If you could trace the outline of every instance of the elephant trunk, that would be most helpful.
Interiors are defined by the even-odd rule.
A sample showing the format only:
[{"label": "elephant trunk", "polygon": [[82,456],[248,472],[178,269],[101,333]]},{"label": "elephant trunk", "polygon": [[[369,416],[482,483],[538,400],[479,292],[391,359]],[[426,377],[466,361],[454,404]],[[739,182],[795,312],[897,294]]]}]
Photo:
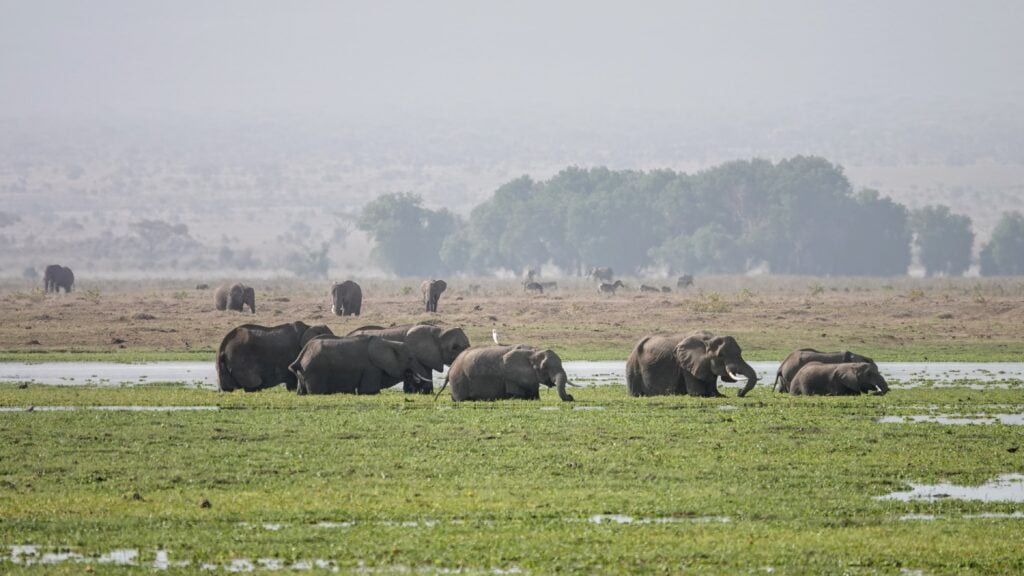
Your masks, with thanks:
[{"label": "elephant trunk", "polygon": [[753,389],[757,382],[757,375],[753,368],[744,362],[742,365],[737,365],[733,367],[728,367],[729,372],[733,375],[747,379],[743,388],[738,391],[738,397],[744,397],[747,393]]},{"label": "elephant trunk", "polygon": [[887,393],[889,389],[887,382],[880,374],[876,383],[877,385],[878,391],[877,395],[883,395]]},{"label": "elephant trunk", "polygon": [[574,401],[574,397],[566,392],[566,386],[568,382],[566,374],[562,371],[556,375],[555,380],[556,388],[559,396],[562,401]]}]

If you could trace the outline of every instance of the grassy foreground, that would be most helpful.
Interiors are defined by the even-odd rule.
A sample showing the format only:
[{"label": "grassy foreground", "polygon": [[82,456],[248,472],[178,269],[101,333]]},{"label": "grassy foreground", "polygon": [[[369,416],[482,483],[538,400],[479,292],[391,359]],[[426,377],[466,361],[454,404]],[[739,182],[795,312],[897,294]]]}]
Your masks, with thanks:
[{"label": "grassy foreground", "polygon": [[[539,403],[517,401],[460,405],[388,391],[378,397],[297,397],[280,388],[258,394],[224,394],[169,385],[116,389],[0,385],[0,406],[217,405],[220,411],[161,413],[78,410],[63,412],[0,412],[0,559],[0,573],[136,572],[89,558],[120,549],[138,549],[140,564],[152,564],[162,549],[173,573],[199,572],[204,562],[218,568],[316,568],[316,559],[344,573],[742,573],[899,573],[905,569],[929,574],[1024,573],[1024,520],[965,518],[966,513],[1020,511],[1022,504],[951,500],[907,503],[873,498],[920,483],[980,484],[1004,473],[1024,472],[1024,427],[999,425],[878,424],[878,416],[938,412],[961,414],[1021,412],[1024,404],[1019,390],[917,389],[855,399],[776,397],[761,387],[745,399],[628,398],[622,386],[576,389],[576,410],[548,392]],[[26,567],[10,562],[13,545],[37,545],[41,553],[72,552],[87,560]],[[627,515],[639,522],[592,521],[594,515]],[[935,514],[936,521],[901,521],[906,514]]]}]

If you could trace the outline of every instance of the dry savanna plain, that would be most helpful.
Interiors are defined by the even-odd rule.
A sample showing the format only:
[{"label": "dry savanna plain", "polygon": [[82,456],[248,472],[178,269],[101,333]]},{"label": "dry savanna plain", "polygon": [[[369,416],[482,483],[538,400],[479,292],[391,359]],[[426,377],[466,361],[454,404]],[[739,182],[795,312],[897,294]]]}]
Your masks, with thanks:
[{"label": "dry savanna plain", "polygon": [[[632,573],[791,574],[1024,574],[1024,427],[1014,424],[1024,412],[1024,382],[997,377],[992,381],[895,388],[886,396],[796,397],[773,393],[767,381],[743,398],[726,388],[726,398],[629,398],[623,384],[574,389],[571,405],[546,392],[539,401],[463,403],[388,390],[377,396],[296,396],[279,387],[255,394],[223,393],[168,381],[128,387],[56,386],[0,382],[0,573],[134,573],[579,574]],[[526,295],[516,279],[451,278],[436,315],[423,312],[416,279],[365,280],[362,317],[344,319],[331,314],[328,281],[256,280],[257,314],[215,311],[211,279],[114,281],[81,276],[73,293],[53,295],[14,280],[0,284],[0,361],[210,361],[224,333],[240,323],[326,322],[337,334],[362,326],[425,322],[463,326],[474,344],[488,344],[495,328],[503,341],[552,348],[566,360],[623,360],[642,335],[707,330],[736,337],[747,360],[779,360],[794,348],[850,349],[887,362],[1024,362],[1024,279],[703,277],[686,290],[665,279],[624,279],[629,289],[602,296],[584,279],[558,278],[558,290]],[[930,498],[902,500],[885,496],[931,485],[946,485]],[[988,498],[954,498],[960,489],[989,488]],[[639,283],[673,287],[670,293],[639,293]],[[938,416],[973,418],[973,425],[945,425]],[[178,407],[175,411],[109,410],[113,407]]]}]

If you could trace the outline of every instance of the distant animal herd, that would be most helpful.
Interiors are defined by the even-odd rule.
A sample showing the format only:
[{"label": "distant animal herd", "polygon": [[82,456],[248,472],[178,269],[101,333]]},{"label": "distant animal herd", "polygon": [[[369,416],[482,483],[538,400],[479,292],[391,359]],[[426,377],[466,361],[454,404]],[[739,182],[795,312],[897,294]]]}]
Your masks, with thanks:
[{"label": "distant animal herd", "polygon": [[[255,392],[282,384],[299,394],[374,394],[401,383],[405,393],[433,394],[433,372],[449,371],[440,392],[449,387],[453,401],[517,399],[539,399],[540,386],[553,387],[564,402],[575,400],[565,389],[572,385],[556,352],[523,345],[493,345],[472,347],[463,328],[416,324],[389,327],[365,326],[338,337],[328,327],[298,321],[271,327],[252,324],[240,325],[227,333],[218,347],[216,362],[219,390]],[[744,396],[757,385],[757,373],[743,358],[736,338],[700,331],[689,334],[644,336],[636,343],[626,363],[626,385],[630,396],[685,395],[721,398],[717,382],[742,383],[737,395]],[[825,353],[810,348],[793,351],[777,369],[773,390],[796,395],[851,395],[888,393],[888,385],[872,359],[848,351]],[[255,289],[240,282],[221,285],[214,292],[215,309],[256,312]],[[332,311],[337,316],[360,316],[362,305],[362,288],[351,280],[334,284],[331,289]],[[44,286],[46,292],[71,291],[75,280],[71,268],[52,264],[45,269]],[[444,280],[428,279],[419,286],[425,311],[437,313],[439,300],[448,287]],[[586,275],[596,283],[599,293],[612,294],[625,287],[610,268],[592,268]],[[523,281],[524,292],[540,293],[557,288],[556,282],[541,283],[532,269]],[[677,278],[677,289],[692,286],[695,280],[689,274]],[[669,292],[671,288],[640,285],[640,292]]]}]

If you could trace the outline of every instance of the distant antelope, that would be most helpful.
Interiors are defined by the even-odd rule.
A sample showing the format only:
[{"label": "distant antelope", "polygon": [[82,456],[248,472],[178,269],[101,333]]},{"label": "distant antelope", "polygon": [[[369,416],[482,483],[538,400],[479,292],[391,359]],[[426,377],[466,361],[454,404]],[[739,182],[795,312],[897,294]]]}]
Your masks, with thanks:
[{"label": "distant antelope", "polygon": [[524,282],[524,292],[528,292],[532,293],[543,294],[544,290],[543,286],[539,282]]},{"label": "distant antelope", "polygon": [[641,284],[640,289],[639,287],[640,292],[645,292],[643,293],[652,292],[660,292],[659,288],[652,286],[647,285],[645,284]]},{"label": "distant antelope", "polygon": [[615,294],[617,289],[625,286],[620,280],[616,280],[615,282],[611,284],[603,282],[599,284],[598,288],[598,292],[604,294]]}]

